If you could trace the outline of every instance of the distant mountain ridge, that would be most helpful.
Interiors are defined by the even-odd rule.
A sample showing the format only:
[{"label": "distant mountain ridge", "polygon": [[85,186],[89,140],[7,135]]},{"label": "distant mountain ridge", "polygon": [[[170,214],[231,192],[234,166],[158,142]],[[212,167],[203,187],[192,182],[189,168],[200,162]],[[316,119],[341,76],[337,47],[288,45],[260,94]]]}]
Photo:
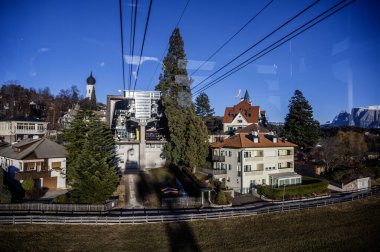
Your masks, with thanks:
[{"label": "distant mountain ridge", "polygon": [[373,106],[363,107],[352,108],[351,113],[349,113],[346,111],[342,111],[335,117],[331,123],[327,123],[323,126],[332,126],[336,127],[343,126],[351,126],[363,128],[380,128],[380,105]]}]

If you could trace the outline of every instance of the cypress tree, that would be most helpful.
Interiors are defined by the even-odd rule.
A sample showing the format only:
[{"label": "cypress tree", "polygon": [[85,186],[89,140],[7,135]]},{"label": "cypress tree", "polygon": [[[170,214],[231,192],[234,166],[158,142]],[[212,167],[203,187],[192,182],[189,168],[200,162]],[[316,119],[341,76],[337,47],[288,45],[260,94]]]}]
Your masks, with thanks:
[{"label": "cypress tree", "polygon": [[188,76],[187,69],[187,61],[184,49],[184,44],[178,28],[175,28],[169,40],[169,47],[168,52],[163,61],[163,73],[159,79],[159,83],[155,88],[162,92],[162,101],[163,117],[160,123],[167,141],[165,149],[166,158],[168,162],[177,165],[182,164],[193,169],[203,164],[208,153],[207,130],[203,122],[195,114],[193,102],[192,104],[190,85],[192,81]]},{"label": "cypress tree", "polygon": [[306,148],[315,146],[319,139],[319,122],[313,119],[313,112],[312,108],[300,90],[296,90],[293,96],[289,102],[289,112],[285,119],[284,131],[284,135],[292,142],[296,144],[300,147]]}]

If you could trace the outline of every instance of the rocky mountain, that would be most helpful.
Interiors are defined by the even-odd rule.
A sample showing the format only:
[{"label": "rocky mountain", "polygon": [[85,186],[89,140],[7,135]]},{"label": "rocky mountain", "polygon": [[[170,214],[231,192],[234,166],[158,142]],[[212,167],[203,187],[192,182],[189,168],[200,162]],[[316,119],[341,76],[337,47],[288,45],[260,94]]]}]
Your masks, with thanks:
[{"label": "rocky mountain", "polygon": [[353,108],[350,113],[346,112],[347,111],[342,111],[335,117],[333,121],[325,124],[325,126],[331,126],[335,127],[344,126],[351,126],[363,128],[380,128],[380,105],[375,105],[377,106],[373,106]]},{"label": "rocky mountain", "polygon": [[333,120],[329,125],[330,126],[338,127],[341,126],[348,126],[350,122],[350,113],[349,113],[346,111],[341,111]]},{"label": "rocky mountain", "polygon": [[349,125],[364,128],[380,128],[380,105],[376,106],[362,107],[357,108],[353,108],[351,112],[350,123]]}]

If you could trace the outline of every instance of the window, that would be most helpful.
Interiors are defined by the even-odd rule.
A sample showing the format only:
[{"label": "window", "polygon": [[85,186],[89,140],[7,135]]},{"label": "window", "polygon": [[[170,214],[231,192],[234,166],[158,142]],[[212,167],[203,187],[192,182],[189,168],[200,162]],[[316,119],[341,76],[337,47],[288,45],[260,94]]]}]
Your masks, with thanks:
[{"label": "window", "polygon": [[37,130],[40,132],[41,132],[45,129],[44,128],[43,124],[38,124],[37,126]]},{"label": "window", "polygon": [[232,166],[231,164],[228,164],[228,170],[231,170]]},{"label": "window", "polygon": [[258,151],[254,151],[254,156],[257,157],[263,157],[264,154],[262,150],[256,150]]},{"label": "window", "polygon": [[256,164],[256,170],[261,171],[263,171],[264,167],[264,164]]},{"label": "window", "polygon": [[61,162],[52,162],[52,169],[60,169],[61,167]]},{"label": "window", "polygon": [[243,121],[242,120],[238,120],[238,123],[243,123]]},{"label": "window", "polygon": [[251,165],[244,165],[244,172],[250,172],[251,170]]},{"label": "window", "polygon": [[252,157],[251,156],[251,152],[249,151],[245,152],[244,153],[244,158]]}]

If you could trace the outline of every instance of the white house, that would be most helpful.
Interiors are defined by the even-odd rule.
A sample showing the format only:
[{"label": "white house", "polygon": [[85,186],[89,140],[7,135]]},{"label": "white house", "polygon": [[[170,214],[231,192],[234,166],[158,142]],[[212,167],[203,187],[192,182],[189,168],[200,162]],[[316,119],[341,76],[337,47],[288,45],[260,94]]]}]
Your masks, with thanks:
[{"label": "white house", "polygon": [[[294,148],[296,145],[283,139],[278,138],[273,132],[262,132],[258,129],[247,133],[242,129],[240,133],[238,132],[234,135],[226,139],[222,142],[216,142],[211,145],[213,158],[213,173],[218,175],[219,178],[225,179],[227,186],[235,191],[243,194],[251,192],[255,185],[269,185],[276,187],[301,183],[301,176],[294,172]],[[252,128],[254,125],[248,127]]]},{"label": "white house", "polygon": [[0,121],[0,136],[4,138],[4,141],[10,143],[35,136],[41,137],[46,136],[47,132],[47,128],[48,122],[45,122],[37,120],[25,118],[14,118],[16,119],[4,120]]},{"label": "white house", "polygon": [[250,97],[246,90],[244,97],[238,104],[231,107],[226,107],[223,119],[223,131],[226,132],[231,132],[231,131],[243,128],[252,124],[258,125],[260,121],[265,115],[265,111],[261,111],[259,106],[254,106],[251,104]]},{"label": "white house", "polygon": [[45,138],[40,139],[27,139],[1,149],[0,150],[0,165],[11,177],[21,182],[28,178],[34,179],[37,187],[42,187],[50,189],[60,188],[65,189],[66,187],[66,158],[67,152],[63,146]]}]

